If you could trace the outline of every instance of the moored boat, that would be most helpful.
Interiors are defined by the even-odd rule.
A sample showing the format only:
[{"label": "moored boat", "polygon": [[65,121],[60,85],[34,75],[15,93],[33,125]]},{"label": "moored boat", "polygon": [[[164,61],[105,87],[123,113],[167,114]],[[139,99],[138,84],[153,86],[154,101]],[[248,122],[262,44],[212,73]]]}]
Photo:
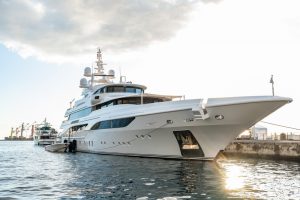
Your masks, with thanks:
[{"label": "moored boat", "polygon": [[63,130],[59,135],[62,141],[66,140],[75,144],[76,151],[104,154],[150,157],[186,159],[211,160],[235,138],[242,132],[284,105],[292,101],[291,98],[272,96],[235,97],[225,98],[193,99],[184,99],[179,96],[161,95],[145,93],[146,86],[131,83],[121,77],[119,82],[114,83],[115,74],[113,70],[109,70],[107,75],[104,71],[101,50],[97,51],[97,65],[95,69],[88,68],[84,69],[84,75],[91,80],[81,79],[80,86],[83,90],[82,96],[79,100],[75,101],[75,105],[68,109],[65,115],[66,119],[61,126]]},{"label": "moored boat", "polygon": [[41,124],[37,124],[35,127],[33,138],[34,140],[34,144],[39,145],[48,145],[52,144],[56,141],[57,131],[53,128],[52,127],[50,123],[46,121],[46,118]]},{"label": "moored boat", "polygon": [[67,152],[67,151],[69,144],[65,143],[53,143],[55,144],[45,146],[45,150],[47,151],[54,152]]}]

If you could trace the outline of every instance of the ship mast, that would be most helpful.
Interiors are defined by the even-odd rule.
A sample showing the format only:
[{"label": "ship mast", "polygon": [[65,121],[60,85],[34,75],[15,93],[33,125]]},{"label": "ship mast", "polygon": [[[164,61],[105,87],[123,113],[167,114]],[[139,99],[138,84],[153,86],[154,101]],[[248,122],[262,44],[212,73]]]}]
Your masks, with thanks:
[{"label": "ship mast", "polygon": [[103,65],[107,65],[103,63],[102,57],[102,53],[100,49],[101,48],[98,48],[97,55],[97,60],[96,62],[97,66],[96,70],[97,70],[96,74],[103,75],[104,75],[104,69]]},{"label": "ship mast", "polygon": [[[92,90],[94,85],[94,84],[101,83],[105,84],[106,83],[111,83],[114,78],[115,78],[115,74],[114,70],[109,70],[107,75],[106,73],[105,75],[104,69],[104,65],[107,65],[103,62],[102,57],[102,53],[100,49],[101,48],[98,48],[97,53],[96,67],[94,69],[93,65],[92,68],[88,67],[85,68],[84,72],[84,76],[92,78],[91,79],[88,84],[88,82],[85,77],[80,80],[80,88],[88,89]],[[99,79],[95,78],[97,77],[102,77]]]},{"label": "ship mast", "polygon": [[[108,79],[107,81],[106,76],[109,76],[105,74],[104,69],[104,65],[107,65],[103,62],[102,57],[102,53],[100,48],[98,48],[97,54],[96,67],[94,68],[92,67],[91,85],[91,88],[93,88],[93,84],[98,82],[103,83],[108,82]],[[103,78],[101,79],[95,79],[96,76],[100,76]]]}]

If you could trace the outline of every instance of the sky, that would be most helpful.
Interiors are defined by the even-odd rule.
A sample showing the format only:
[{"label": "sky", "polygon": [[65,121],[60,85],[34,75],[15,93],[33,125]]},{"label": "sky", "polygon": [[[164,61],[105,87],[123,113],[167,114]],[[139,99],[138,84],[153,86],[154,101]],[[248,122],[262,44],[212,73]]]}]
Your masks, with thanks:
[{"label": "sky", "polygon": [[[176,95],[185,95],[186,99],[197,98],[268,95],[272,94],[270,78],[274,74],[275,95],[291,97],[294,101],[267,117],[264,121],[300,128],[298,113],[300,106],[299,79],[300,53],[300,2],[296,0],[126,0],[75,0],[69,1],[47,0],[0,0],[0,89],[0,138],[10,135],[10,128],[20,126],[23,122],[28,125],[41,122],[46,119],[58,129],[71,100],[80,96],[81,90],[78,86],[85,67],[95,65],[97,47],[102,49],[106,70],[115,69],[117,77],[121,74],[126,76],[127,80],[148,86],[147,92],[152,93]],[[279,128],[262,124],[272,131],[293,131]]]}]

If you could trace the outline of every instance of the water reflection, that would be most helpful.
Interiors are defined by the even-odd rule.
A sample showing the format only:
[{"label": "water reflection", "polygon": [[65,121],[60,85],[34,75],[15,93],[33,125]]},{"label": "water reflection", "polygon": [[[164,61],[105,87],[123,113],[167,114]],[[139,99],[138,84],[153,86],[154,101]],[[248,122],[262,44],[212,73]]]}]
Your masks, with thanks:
[{"label": "water reflection", "polygon": [[224,161],[219,163],[220,170],[223,174],[224,182],[224,187],[226,191],[226,194],[230,197],[246,199],[300,199],[300,182],[299,163],[288,162],[284,161],[265,160],[253,159],[243,159],[241,160],[230,160]]},{"label": "water reflection", "polygon": [[241,166],[233,165],[228,165],[228,166],[224,168],[226,176],[225,187],[228,190],[238,190],[243,188],[245,183],[244,182],[242,175],[242,168]]},{"label": "water reflection", "polygon": [[199,179],[203,178],[203,174],[199,173],[202,171],[205,164],[205,163],[194,162],[190,161],[184,162],[180,161],[180,165],[178,168],[179,179],[180,183],[184,188],[186,193],[192,193],[196,191],[197,191],[197,186],[200,187],[197,183]]},{"label": "water reflection", "polygon": [[230,198],[241,199],[300,199],[300,164],[293,162],[248,159],[236,160],[225,160],[218,163],[209,162],[151,159],[78,153],[72,154],[57,154],[45,152],[43,148],[35,147],[32,143],[17,142],[13,143],[1,143],[0,148],[0,200],[9,197],[20,199],[143,199],[226,199]]}]

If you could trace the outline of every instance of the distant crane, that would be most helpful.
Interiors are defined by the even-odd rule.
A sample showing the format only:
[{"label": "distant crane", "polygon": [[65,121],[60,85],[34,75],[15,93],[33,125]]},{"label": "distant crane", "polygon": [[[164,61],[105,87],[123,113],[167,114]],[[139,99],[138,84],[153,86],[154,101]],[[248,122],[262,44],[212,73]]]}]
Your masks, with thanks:
[{"label": "distant crane", "polygon": [[27,123],[25,124],[24,122],[14,130],[13,126],[11,129],[10,139],[11,138],[15,137],[13,135],[15,132],[15,136],[17,139],[20,132],[20,134],[19,138],[22,139],[26,137],[25,135],[24,137],[24,133],[27,129],[28,131],[31,126],[31,133],[30,137],[32,137],[33,136],[34,128],[36,122],[34,122],[30,124],[31,123]]}]

